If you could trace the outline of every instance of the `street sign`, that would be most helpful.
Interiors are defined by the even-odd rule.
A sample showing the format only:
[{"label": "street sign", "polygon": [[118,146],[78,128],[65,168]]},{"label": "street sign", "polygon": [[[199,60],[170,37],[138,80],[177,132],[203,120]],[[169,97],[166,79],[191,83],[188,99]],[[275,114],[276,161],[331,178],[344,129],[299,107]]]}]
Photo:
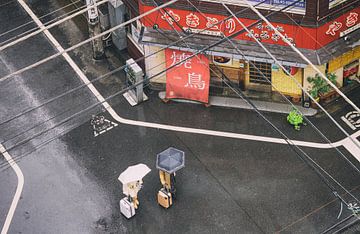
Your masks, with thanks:
[{"label": "street sign", "polygon": [[351,129],[356,130],[358,128],[360,128],[360,113],[356,111],[351,111],[353,112],[348,112],[346,115],[341,117],[341,118]]}]

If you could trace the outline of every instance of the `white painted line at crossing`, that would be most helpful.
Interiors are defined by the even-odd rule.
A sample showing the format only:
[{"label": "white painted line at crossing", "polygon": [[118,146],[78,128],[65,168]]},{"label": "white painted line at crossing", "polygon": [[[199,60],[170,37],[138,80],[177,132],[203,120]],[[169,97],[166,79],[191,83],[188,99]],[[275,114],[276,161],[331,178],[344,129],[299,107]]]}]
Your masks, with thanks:
[{"label": "white painted line at crossing", "polygon": [[11,204],[2,229],[1,234],[6,234],[8,231],[13,217],[19,200],[23,189],[24,183],[24,178],[23,174],[21,170],[17,164],[6,150],[2,144],[0,144],[0,152],[15,172],[18,179],[18,183],[17,186],[16,191]]},{"label": "white painted line at crossing", "polygon": [[[360,150],[358,146],[354,144],[354,142],[352,140],[348,139],[346,139],[343,144],[343,146],[357,159],[360,163]],[[354,139],[355,141],[359,142],[358,140]]]},{"label": "white painted line at crossing", "polygon": [[[116,121],[123,124],[161,129],[165,130],[182,132],[215,136],[232,138],[265,142],[281,144],[288,144],[288,142],[283,139],[279,138],[269,137],[260,136],[219,131],[202,129],[182,127],[170,125],[138,121],[123,118],[118,115],[99,92],[75,63],[66,52],[63,55],[66,60],[78,75],[82,81],[86,84],[89,89],[102,104],[103,106]],[[301,146],[316,148],[321,148],[323,149],[337,147],[341,145],[344,141],[339,141],[332,144],[326,143],[307,142],[303,141],[291,140],[292,143],[296,145]],[[18,0],[20,3],[38,25],[40,27],[45,27],[30,9],[24,2],[23,0]],[[56,47],[59,51],[63,51],[63,49],[49,31],[45,29],[44,33],[49,39]]]},{"label": "white painted line at crossing", "polygon": [[354,124],[350,123],[350,121],[343,116],[341,118],[352,130],[356,130],[356,127],[354,126],[352,125]]}]

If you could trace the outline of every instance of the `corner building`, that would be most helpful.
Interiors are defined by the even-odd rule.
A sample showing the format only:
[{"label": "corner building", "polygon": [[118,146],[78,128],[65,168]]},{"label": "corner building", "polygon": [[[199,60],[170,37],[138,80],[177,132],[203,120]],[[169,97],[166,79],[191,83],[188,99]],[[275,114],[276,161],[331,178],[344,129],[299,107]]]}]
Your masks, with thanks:
[{"label": "corner building", "polygon": [[[360,75],[359,65],[360,53],[360,1],[354,0],[307,0],[303,1],[285,0],[251,0],[250,3],[256,6],[264,16],[270,15],[267,19],[294,44],[305,56],[323,72],[335,74],[338,86],[344,89]],[[179,35],[184,37],[190,33],[196,34],[193,37],[175,45],[146,59],[141,65],[149,78],[170,66],[166,54],[168,50],[173,50],[185,52],[194,52],[221,39],[224,35],[229,36],[243,29],[239,23],[234,18],[230,18],[219,24],[215,24],[232,15],[216,0],[200,1],[190,0],[191,3],[181,0],[161,11],[153,13],[136,22],[128,28],[128,49],[131,56],[135,58],[151,54],[179,39]],[[216,73],[215,65],[229,78],[245,92],[273,100],[275,95],[279,92],[299,103],[306,98],[301,90],[296,84],[271,58],[255,41],[246,31],[233,38],[233,43],[244,53],[245,58],[235,50],[233,46],[227,41],[204,52],[208,65],[196,69],[209,69],[209,95],[235,96],[222,80]],[[237,15],[239,20],[247,26],[254,24],[250,29],[252,34],[277,58],[304,88],[309,90],[310,85],[306,78],[313,76],[317,73],[304,61],[264,22],[253,23],[260,19],[253,11],[237,0],[222,0],[234,13],[241,12]],[[151,0],[126,0],[125,4],[128,8],[130,18],[150,10],[167,1]],[[167,73],[163,73],[151,80],[151,86],[165,89]],[[277,90],[272,87],[254,65],[270,80]],[[283,7],[293,4],[290,8],[280,12]],[[207,30],[201,31],[210,26]]]}]

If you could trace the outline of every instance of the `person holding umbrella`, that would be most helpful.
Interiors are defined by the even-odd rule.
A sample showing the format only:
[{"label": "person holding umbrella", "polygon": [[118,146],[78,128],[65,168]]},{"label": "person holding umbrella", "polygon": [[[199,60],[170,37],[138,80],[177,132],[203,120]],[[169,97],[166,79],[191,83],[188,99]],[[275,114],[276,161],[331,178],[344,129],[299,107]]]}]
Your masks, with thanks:
[{"label": "person holding umbrella", "polygon": [[169,193],[171,193],[173,198],[176,199],[175,192],[176,194],[175,182],[176,184],[175,176],[176,176],[175,172],[170,174],[169,173],[165,171],[159,170],[159,173],[160,181],[164,189]]},{"label": "person holding umbrella", "polygon": [[172,204],[172,199],[175,198],[176,193],[175,182],[175,172],[185,166],[185,154],[184,152],[172,147],[171,147],[166,150],[158,154],[156,162],[156,168],[159,169],[159,173],[160,181],[163,187],[158,193],[158,203],[165,208],[169,208]]},{"label": "person holding umbrella", "polygon": [[127,196],[120,200],[120,211],[125,217],[129,218],[135,215],[135,209],[138,209],[139,203],[138,197],[138,193],[142,187],[143,181],[142,182],[143,177],[151,171],[149,167],[142,163],[136,165],[128,167],[125,171],[120,174],[119,178],[118,178],[123,185],[123,193]]}]

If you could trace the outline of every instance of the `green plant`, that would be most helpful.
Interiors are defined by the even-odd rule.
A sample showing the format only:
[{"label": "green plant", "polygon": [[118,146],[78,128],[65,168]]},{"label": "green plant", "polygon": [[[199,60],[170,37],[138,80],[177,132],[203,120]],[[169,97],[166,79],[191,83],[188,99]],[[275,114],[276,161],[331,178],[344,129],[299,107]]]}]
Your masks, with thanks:
[{"label": "green plant", "polygon": [[[332,89],[330,85],[318,74],[316,74],[315,77],[309,77],[307,78],[308,82],[312,85],[310,90],[309,92],[312,97],[315,98],[319,97],[319,95],[324,94],[328,92]],[[332,73],[328,73],[327,75],[326,73],[327,78],[334,84],[336,84],[337,75],[336,77],[336,75]]]}]

